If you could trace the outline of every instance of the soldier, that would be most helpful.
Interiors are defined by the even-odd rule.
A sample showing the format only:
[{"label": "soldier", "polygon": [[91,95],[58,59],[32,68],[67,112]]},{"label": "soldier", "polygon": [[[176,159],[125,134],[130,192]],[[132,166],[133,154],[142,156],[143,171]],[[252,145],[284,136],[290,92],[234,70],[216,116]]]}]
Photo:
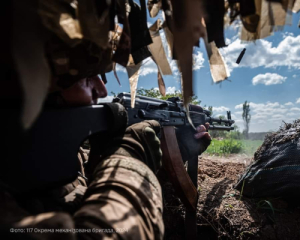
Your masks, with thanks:
[{"label": "soldier", "polygon": [[[38,193],[33,197],[21,199],[24,210],[7,192],[2,194],[1,212],[3,217],[1,221],[15,228],[28,229],[65,229],[76,229],[73,231],[82,231],[75,234],[62,232],[42,234],[38,231],[23,233],[33,238],[37,237],[42,239],[46,238],[83,239],[105,238],[110,239],[162,239],[164,230],[162,215],[162,198],[160,186],[155,175],[160,165],[161,153],[159,140],[156,136],[160,128],[159,123],[155,121],[147,121],[128,127],[124,136],[118,139],[115,144],[108,149],[103,158],[96,168],[88,188],[83,178],[79,177],[79,179],[61,188],[47,190],[47,198],[38,196],[46,193]],[[95,77],[82,79],[57,94],[57,104],[61,103],[65,106],[88,105],[94,102],[100,97],[105,97],[107,93],[104,83],[99,77]],[[195,138],[210,138],[204,126],[199,126]],[[9,237],[24,236],[20,233],[11,233]],[[147,162],[155,168],[151,169],[145,164]],[[31,212],[40,213],[32,216]]]},{"label": "soldier", "polygon": [[[26,238],[31,239],[163,239],[164,229],[162,214],[162,197],[161,188],[155,174],[160,167],[161,155],[160,144],[157,134],[160,129],[159,123],[155,121],[145,121],[127,128],[124,136],[116,137],[113,144],[107,148],[89,180],[88,187],[84,177],[79,177],[73,182],[61,187],[37,192],[31,195],[16,195],[1,178],[0,183],[0,193],[1,235],[6,239]],[[93,43],[86,41],[72,48],[62,43],[54,36],[47,42],[46,54],[48,59],[47,63],[51,71],[52,83],[47,101],[48,104],[59,106],[85,106],[95,103],[98,98],[107,97],[107,91],[103,82],[98,75],[110,63],[104,61],[106,55],[102,52],[98,52]],[[24,78],[29,78],[34,76],[32,69],[39,69],[41,61],[35,58],[35,51],[28,59],[29,65],[26,61],[20,62],[21,56],[16,60],[19,74]],[[195,135],[196,139],[204,138],[211,139],[204,126],[199,126]],[[20,12],[15,16],[21,16],[23,8],[19,8]],[[33,44],[36,49],[44,44]],[[14,57],[18,57],[22,52],[18,51]],[[13,76],[13,81],[18,83],[17,78]],[[29,93],[34,95],[36,88]],[[10,64],[10,68],[14,69],[14,64]],[[23,18],[24,22],[29,21],[27,18]],[[40,23],[33,20],[34,25]],[[67,54],[70,58],[63,58]]]}]

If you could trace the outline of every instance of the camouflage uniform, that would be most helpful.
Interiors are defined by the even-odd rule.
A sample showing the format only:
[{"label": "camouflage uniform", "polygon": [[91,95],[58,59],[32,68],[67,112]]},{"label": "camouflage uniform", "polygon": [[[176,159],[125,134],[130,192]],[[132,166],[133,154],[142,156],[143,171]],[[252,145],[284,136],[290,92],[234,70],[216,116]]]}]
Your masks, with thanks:
[{"label": "camouflage uniform", "polygon": [[[104,160],[99,163],[90,179],[89,188],[81,177],[61,188],[36,192],[20,196],[0,181],[0,239],[77,239],[162,239],[164,230],[162,216],[162,198],[160,186],[154,174],[154,163],[145,156],[153,154],[146,141],[133,141],[127,138],[126,143],[132,151],[136,150],[136,154],[124,156],[121,149],[119,155],[111,151]],[[17,80],[24,92],[23,106],[21,120],[22,128],[29,129],[41,110],[44,100],[50,91],[54,100],[62,91],[81,79],[112,71],[112,49],[108,43],[109,23],[105,20],[102,27],[96,9],[88,6],[96,1],[81,1],[81,6],[86,6],[81,13],[82,24],[95,23],[93,28],[100,37],[84,36],[76,39],[65,33],[65,29],[75,29],[78,19],[73,18],[73,12],[77,13],[70,4],[76,2],[67,0],[57,1],[27,1],[13,1],[6,10],[14,17],[13,34],[18,33],[18,37],[12,41],[14,50],[13,58],[17,62],[13,64],[9,62],[10,66],[16,66],[19,78]],[[60,22],[61,14],[68,10],[69,21]],[[81,229],[82,233],[74,233],[66,231],[54,233],[57,229],[65,230],[69,229],[77,231]],[[99,9],[103,9],[103,16],[109,16],[107,6]],[[43,234],[37,229],[47,229],[54,232]],[[19,233],[9,231],[12,227],[18,229]],[[106,1],[97,1],[100,4],[107,5]],[[62,23],[71,23],[70,28]],[[126,2],[120,1],[124,7]],[[93,12],[85,12],[86,8]],[[91,17],[95,20],[87,21]],[[53,105],[58,103],[53,100]]]},{"label": "camouflage uniform", "polygon": [[[1,203],[0,212],[2,217],[1,222],[3,239],[14,239],[27,237],[30,239],[162,239],[164,230],[162,215],[162,201],[161,188],[152,170],[141,161],[131,157],[116,155],[111,155],[99,163],[93,174],[93,178],[88,188],[84,185],[84,181],[80,178],[58,190],[53,190],[50,197],[28,198],[22,197],[21,201],[25,205],[25,209],[21,208],[19,203],[20,199],[15,200],[7,191],[1,191]],[[30,212],[41,212],[52,209],[72,211],[77,208],[73,214],[61,211],[53,211],[31,215]],[[10,233],[10,228],[21,229],[19,233]],[[51,231],[48,233],[41,233],[42,230]],[[52,206],[47,203],[52,203]]]}]

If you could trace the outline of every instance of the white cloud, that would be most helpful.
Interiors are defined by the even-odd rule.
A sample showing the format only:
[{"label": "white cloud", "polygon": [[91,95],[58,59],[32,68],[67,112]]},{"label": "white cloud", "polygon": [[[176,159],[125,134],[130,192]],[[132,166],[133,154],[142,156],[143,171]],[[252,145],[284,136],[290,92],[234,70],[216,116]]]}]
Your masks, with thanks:
[{"label": "white cloud", "polygon": [[267,73],[263,74],[259,74],[252,79],[252,84],[255,85],[259,84],[263,84],[267,86],[271,85],[282,84],[287,78],[275,73]]},{"label": "white cloud", "polygon": [[[265,103],[261,103],[255,104],[257,103],[250,102],[250,107],[260,111],[261,110],[262,110],[266,109],[267,111],[272,108],[276,108],[280,107],[280,104],[277,102],[271,103],[273,102],[268,102],[264,104]],[[235,109],[243,109],[243,103],[240,104],[235,106]]]},{"label": "white cloud", "polygon": [[[229,25],[229,20],[230,22],[229,18],[226,25],[225,24],[226,29],[234,31],[237,33],[232,39],[234,39],[238,38],[238,36],[240,33],[240,29],[242,26],[242,20],[241,22],[240,18],[238,18]],[[229,16],[224,16],[227,17]]]},{"label": "white cloud", "polygon": [[288,102],[283,105],[289,106],[293,106],[294,104],[292,102]]},{"label": "white cloud", "polygon": [[[176,92],[174,91],[181,92],[181,90],[180,89],[176,89],[176,87],[174,86],[172,87],[167,87],[166,92],[166,94],[172,94]],[[159,92],[159,88],[157,87],[156,87],[153,89]],[[141,88],[143,88],[142,86]]]},{"label": "white cloud", "polygon": [[291,77],[296,78],[298,76],[295,74]]},{"label": "white cloud", "polygon": [[[242,115],[243,111],[239,111],[235,112],[235,114],[240,115]],[[236,106],[235,108],[237,109]]]},{"label": "white cloud", "polygon": [[222,106],[218,107],[213,107],[213,112],[223,112],[231,110],[230,109],[226,107]]},{"label": "white cloud", "polygon": [[242,119],[232,119],[235,120],[235,124],[236,124],[241,128],[243,121]]},{"label": "white cloud", "polygon": [[280,114],[275,114],[271,116],[273,117],[271,118],[275,118],[274,119],[276,118],[279,119],[283,119],[286,117],[284,115]]},{"label": "white cloud", "polygon": [[285,115],[290,116],[296,116],[300,114],[296,112],[295,112],[289,112]]},{"label": "white cloud", "polygon": [[228,45],[232,42],[232,40],[228,38],[225,39],[225,44]]},{"label": "white cloud", "polygon": [[281,33],[282,37],[285,38],[289,36],[292,36],[293,38],[294,34],[295,33],[289,32],[284,32],[286,33]]},{"label": "white cloud", "polygon": [[204,61],[203,53],[198,51],[195,51],[193,54],[193,69],[194,71],[199,69],[202,68],[205,60]]},{"label": "white cloud", "polygon": [[297,104],[300,103],[300,99],[299,97],[296,101]]},{"label": "white cloud", "polygon": [[[152,73],[157,74],[157,67],[153,60],[150,58],[146,58],[148,59],[143,60],[142,65],[139,71],[139,75],[141,76],[144,76]],[[116,70],[116,71],[120,72],[127,73],[126,68],[118,64],[117,63]]]},{"label": "white cloud", "polygon": [[[152,73],[157,74],[157,67],[153,60],[150,58],[146,58],[148,59],[143,60],[142,65],[139,71],[139,75],[141,76],[144,76]],[[116,70],[116,71],[123,72],[123,73],[127,73],[126,68],[118,64],[117,63]]]},{"label": "white cloud", "polygon": [[[170,49],[168,44],[166,38],[164,31],[160,31],[160,35],[163,45],[165,52],[173,73],[173,75],[178,76],[180,76],[179,70],[178,68],[177,61],[170,58]],[[192,56],[193,58],[193,69],[194,71],[199,69],[203,67],[204,63],[205,59],[204,61],[203,53],[199,51],[195,50],[197,49],[195,48]]]},{"label": "white cloud", "polygon": [[[262,131],[277,130],[280,126],[283,121],[287,122],[291,122],[299,117],[300,108],[293,107],[293,104],[290,102],[283,104],[278,103],[280,102],[272,102],[258,103],[250,102],[250,112],[251,116],[250,127],[250,132],[257,132]],[[239,110],[243,108],[243,103],[242,103],[235,106],[235,109]],[[242,115],[242,111],[235,112],[235,114],[240,117],[238,119],[242,120],[241,113]],[[243,121],[236,122],[242,130],[243,128]]]},{"label": "white cloud", "polygon": [[142,66],[141,66],[139,74],[141,76],[143,76],[153,73],[157,74],[158,70],[156,65],[152,59],[150,58],[146,58],[148,59],[143,60]]},{"label": "white cloud", "polygon": [[237,119],[236,115],[235,114],[231,114],[231,118],[233,119]]},{"label": "white cloud", "polygon": [[171,87],[167,87],[166,92],[167,94],[171,94],[175,93],[176,90],[179,91],[181,90],[177,90],[175,86]]},{"label": "white cloud", "polygon": [[127,73],[126,68],[119,64],[116,64],[116,71],[119,72]]},{"label": "white cloud", "polygon": [[[249,44],[241,43],[241,40],[237,39],[233,42],[226,48],[222,50],[223,55],[226,62],[230,71],[237,67],[243,67],[258,68],[256,67],[274,68],[284,66],[289,68],[300,69],[300,35],[296,36],[288,36],[279,43],[277,47],[274,47],[272,43],[266,40],[261,39]],[[239,65],[235,63],[240,53],[246,47],[246,51],[244,56]]]},{"label": "white cloud", "polygon": [[260,124],[264,124],[266,122],[263,120],[258,120],[258,122],[256,123]]}]

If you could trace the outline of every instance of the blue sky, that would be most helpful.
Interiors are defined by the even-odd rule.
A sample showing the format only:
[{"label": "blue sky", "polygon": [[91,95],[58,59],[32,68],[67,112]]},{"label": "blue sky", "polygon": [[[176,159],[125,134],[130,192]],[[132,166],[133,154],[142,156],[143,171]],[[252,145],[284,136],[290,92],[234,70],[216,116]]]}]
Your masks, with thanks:
[{"label": "blue sky", "polygon": [[[241,104],[246,100],[250,102],[252,118],[250,125],[250,132],[257,132],[273,130],[277,130],[283,121],[290,122],[300,117],[300,31],[298,25],[300,14],[293,14],[293,22],[292,26],[285,26],[283,30],[279,32],[275,32],[274,35],[253,43],[243,44],[239,39],[239,30],[238,26],[231,27],[225,30],[225,35],[228,46],[221,50],[223,56],[231,75],[228,81],[224,81],[220,84],[213,84],[210,72],[207,58],[205,48],[202,41],[200,48],[194,48],[195,63],[194,69],[194,94],[202,101],[201,105],[212,105],[215,115],[224,114],[226,110],[230,109],[233,117],[242,131],[243,123],[241,115]],[[152,61],[146,60],[139,79],[138,88],[142,87],[148,89],[158,87],[157,82],[157,71],[155,66]],[[117,81],[112,73],[107,74],[108,81],[107,86],[108,92],[129,92],[129,83],[127,75],[124,69],[118,67],[118,73],[122,86],[118,85]],[[164,80],[168,91],[180,90],[180,84],[178,74],[175,62],[171,62],[171,66],[173,71],[173,76],[164,76]],[[234,64],[239,54],[244,47],[247,49],[240,65]],[[152,23],[156,20],[148,18],[148,24]],[[162,40],[165,42],[163,33],[161,33]],[[166,46],[165,51],[169,52]]]}]

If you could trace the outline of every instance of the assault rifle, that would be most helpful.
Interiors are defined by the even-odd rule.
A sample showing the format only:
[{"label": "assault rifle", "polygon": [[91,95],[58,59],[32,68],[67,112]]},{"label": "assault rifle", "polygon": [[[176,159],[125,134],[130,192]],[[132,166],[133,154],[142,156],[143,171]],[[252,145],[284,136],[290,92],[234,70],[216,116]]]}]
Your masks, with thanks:
[{"label": "assault rifle", "polygon": [[[131,108],[131,95],[128,93],[121,93],[112,101],[122,104],[128,112],[128,125],[140,122],[144,120],[155,120],[159,122],[162,127],[167,126],[174,126],[179,127],[185,125],[190,125],[187,116],[187,112],[183,106],[183,104],[179,97],[172,97],[167,100],[163,100],[142,96],[136,96],[135,108]],[[234,130],[233,123],[234,125],[234,120],[231,119],[231,115],[230,111],[227,111],[227,119],[215,118],[211,117],[211,111],[206,110],[199,106],[190,104],[189,107],[189,111],[192,122],[194,126],[203,125],[207,122],[210,124],[209,130],[225,130],[227,131]]]},{"label": "assault rifle", "polygon": [[[109,136],[106,134],[114,134],[111,130],[120,131],[120,122],[126,123],[124,116],[118,115],[118,109],[123,107],[127,110],[128,116],[127,126],[148,119],[157,120],[161,125],[163,129],[170,126],[178,128],[187,127],[193,135],[194,132],[187,118],[187,112],[179,98],[171,98],[166,101],[142,96],[136,96],[135,108],[130,108],[130,95],[126,93],[121,93],[109,104],[101,104],[85,107],[81,107],[62,109],[45,109],[41,114],[30,130],[26,133],[21,146],[16,146],[17,151],[11,154],[18,154],[18,161],[8,161],[10,169],[7,170],[7,175],[2,175],[6,182],[20,192],[27,192],[31,190],[42,189],[49,187],[61,185],[73,181],[78,175],[79,168],[77,157],[77,153],[80,146],[84,140],[92,136],[99,135],[103,138]],[[210,116],[210,112],[198,106],[190,105],[189,110],[192,122],[196,126],[209,122],[210,124],[209,130],[233,130],[231,117],[230,112],[227,112],[228,119],[224,119],[214,118]],[[5,116],[13,116],[13,110],[10,111]],[[195,185],[197,179],[192,179]],[[161,138],[169,137],[165,135]],[[194,138],[190,135],[189,139]]]}]

